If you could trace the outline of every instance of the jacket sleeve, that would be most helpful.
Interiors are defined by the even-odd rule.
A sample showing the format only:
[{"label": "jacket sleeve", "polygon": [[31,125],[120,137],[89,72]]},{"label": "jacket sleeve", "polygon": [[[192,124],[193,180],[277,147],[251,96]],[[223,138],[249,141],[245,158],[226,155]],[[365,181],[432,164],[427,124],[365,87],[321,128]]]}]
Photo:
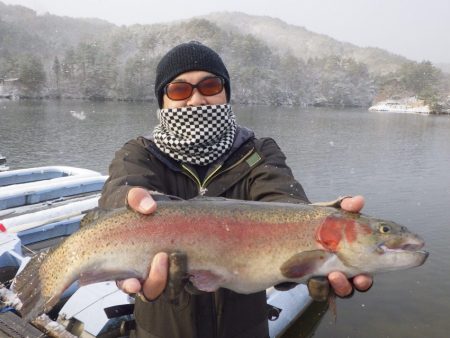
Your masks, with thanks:
[{"label": "jacket sleeve", "polygon": [[[115,157],[112,161],[109,167],[109,177],[105,183],[99,203],[100,207],[109,209],[121,207],[126,205],[126,198],[129,190],[134,187],[143,187],[151,191],[159,191],[158,183],[158,179],[155,173],[152,169],[150,156],[141,139],[129,141],[120,149],[115,153]],[[161,165],[156,163],[153,165]]]},{"label": "jacket sleeve", "polygon": [[310,203],[301,184],[295,179],[290,168],[286,165],[286,157],[274,140],[270,138],[263,138],[255,141],[256,149],[261,157],[260,161],[251,172],[249,178],[249,195],[252,200],[260,201],[275,202]]}]

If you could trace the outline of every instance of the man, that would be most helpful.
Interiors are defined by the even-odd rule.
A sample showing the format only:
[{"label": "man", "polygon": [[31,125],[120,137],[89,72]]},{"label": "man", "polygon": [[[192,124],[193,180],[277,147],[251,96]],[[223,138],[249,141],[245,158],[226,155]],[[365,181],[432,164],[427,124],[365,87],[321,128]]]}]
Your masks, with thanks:
[{"label": "man", "polygon": [[[200,195],[273,202],[309,203],[301,185],[296,181],[285,161],[285,157],[273,139],[266,138],[256,139],[252,131],[237,125],[229,102],[231,94],[229,74],[219,55],[209,48],[197,42],[190,42],[177,46],[168,52],[158,64],[155,85],[155,92],[160,108],[158,115],[160,123],[154,130],[152,140],[141,137],[126,144],[117,153],[110,167],[110,176],[105,185],[99,205],[108,208],[126,205],[141,213],[150,215],[157,207],[155,200],[163,194],[188,199]],[[213,337],[268,337],[267,311],[265,291],[249,295],[241,295],[226,289],[221,289],[213,293],[203,293],[190,290],[182,292],[176,304],[168,302],[161,294],[166,286],[168,269],[168,257],[166,253],[159,253],[153,258],[148,278],[144,282],[134,279],[117,282],[120,288],[127,293],[138,293],[135,307],[136,337],[162,337],[166,338]],[[331,285],[339,296],[347,296],[352,292],[353,286],[342,273],[336,272],[328,276]],[[357,212],[362,208],[364,201],[361,196],[342,200],[341,207],[346,210]],[[360,290],[367,290],[372,284],[372,277],[361,275],[353,279],[354,286]]]}]

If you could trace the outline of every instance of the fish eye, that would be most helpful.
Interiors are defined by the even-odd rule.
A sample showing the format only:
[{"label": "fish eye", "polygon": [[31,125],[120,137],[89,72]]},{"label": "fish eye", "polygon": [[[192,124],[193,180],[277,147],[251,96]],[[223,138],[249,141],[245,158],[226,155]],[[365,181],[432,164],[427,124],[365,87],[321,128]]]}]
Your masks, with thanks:
[{"label": "fish eye", "polygon": [[379,228],[380,233],[384,233],[382,234],[389,233],[391,231],[391,227],[390,226],[385,224],[381,224]]}]

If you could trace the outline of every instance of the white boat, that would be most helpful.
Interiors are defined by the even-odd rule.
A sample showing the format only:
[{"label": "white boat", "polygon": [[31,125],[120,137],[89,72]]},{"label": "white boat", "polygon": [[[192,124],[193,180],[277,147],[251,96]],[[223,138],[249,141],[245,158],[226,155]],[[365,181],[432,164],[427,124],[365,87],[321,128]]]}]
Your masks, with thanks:
[{"label": "white boat", "polygon": [[426,105],[423,100],[420,100],[415,97],[412,97],[399,100],[388,100],[379,102],[369,108],[369,111],[378,112],[408,113],[423,114],[428,115],[431,111],[429,105]]},{"label": "white boat", "polygon": [[[55,244],[78,229],[81,219],[88,210],[97,206],[102,187],[107,177],[93,171],[79,168],[57,166],[15,170],[0,173],[0,283],[5,283],[27,263],[32,252]],[[132,322],[132,312],[134,299],[118,290],[114,282],[103,282],[80,287],[76,284],[71,286],[63,298],[65,303],[53,317],[56,321],[49,326],[59,325],[62,330],[80,337],[98,337],[106,334],[110,337],[117,336],[126,336],[127,324]],[[269,323],[270,337],[279,337],[303,312],[312,301],[305,285],[299,285],[291,290],[282,292],[271,288],[267,290],[267,301],[272,307]],[[10,334],[12,327],[21,327],[28,337],[34,337],[33,333],[36,329],[12,312],[0,313],[0,336]],[[43,335],[41,331],[34,336]]]}]

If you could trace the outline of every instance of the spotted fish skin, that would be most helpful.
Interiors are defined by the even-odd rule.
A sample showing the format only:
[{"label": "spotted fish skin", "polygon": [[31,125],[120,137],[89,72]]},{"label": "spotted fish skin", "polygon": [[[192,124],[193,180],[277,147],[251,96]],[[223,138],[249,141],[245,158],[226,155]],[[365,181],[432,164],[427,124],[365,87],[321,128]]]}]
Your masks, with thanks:
[{"label": "spotted fish skin", "polygon": [[160,201],[156,212],[150,215],[142,215],[124,208],[106,212],[96,212],[88,217],[89,222],[54,249],[35,256],[15,280],[13,289],[22,302],[19,310],[25,318],[31,319],[43,312],[49,311],[59,300],[62,293],[77,279],[82,284],[129,278],[146,279],[152,257],[159,252],[180,252],[187,255],[187,275],[197,288],[207,291],[213,291],[221,287],[245,294],[261,291],[273,285],[288,281],[301,282],[312,276],[324,276],[333,271],[342,271],[350,277],[360,273],[371,273],[408,268],[423,264],[429,254],[420,250],[424,244],[422,239],[398,224],[358,214],[350,213],[333,208],[303,204],[273,203],[204,198],[185,201]]}]

